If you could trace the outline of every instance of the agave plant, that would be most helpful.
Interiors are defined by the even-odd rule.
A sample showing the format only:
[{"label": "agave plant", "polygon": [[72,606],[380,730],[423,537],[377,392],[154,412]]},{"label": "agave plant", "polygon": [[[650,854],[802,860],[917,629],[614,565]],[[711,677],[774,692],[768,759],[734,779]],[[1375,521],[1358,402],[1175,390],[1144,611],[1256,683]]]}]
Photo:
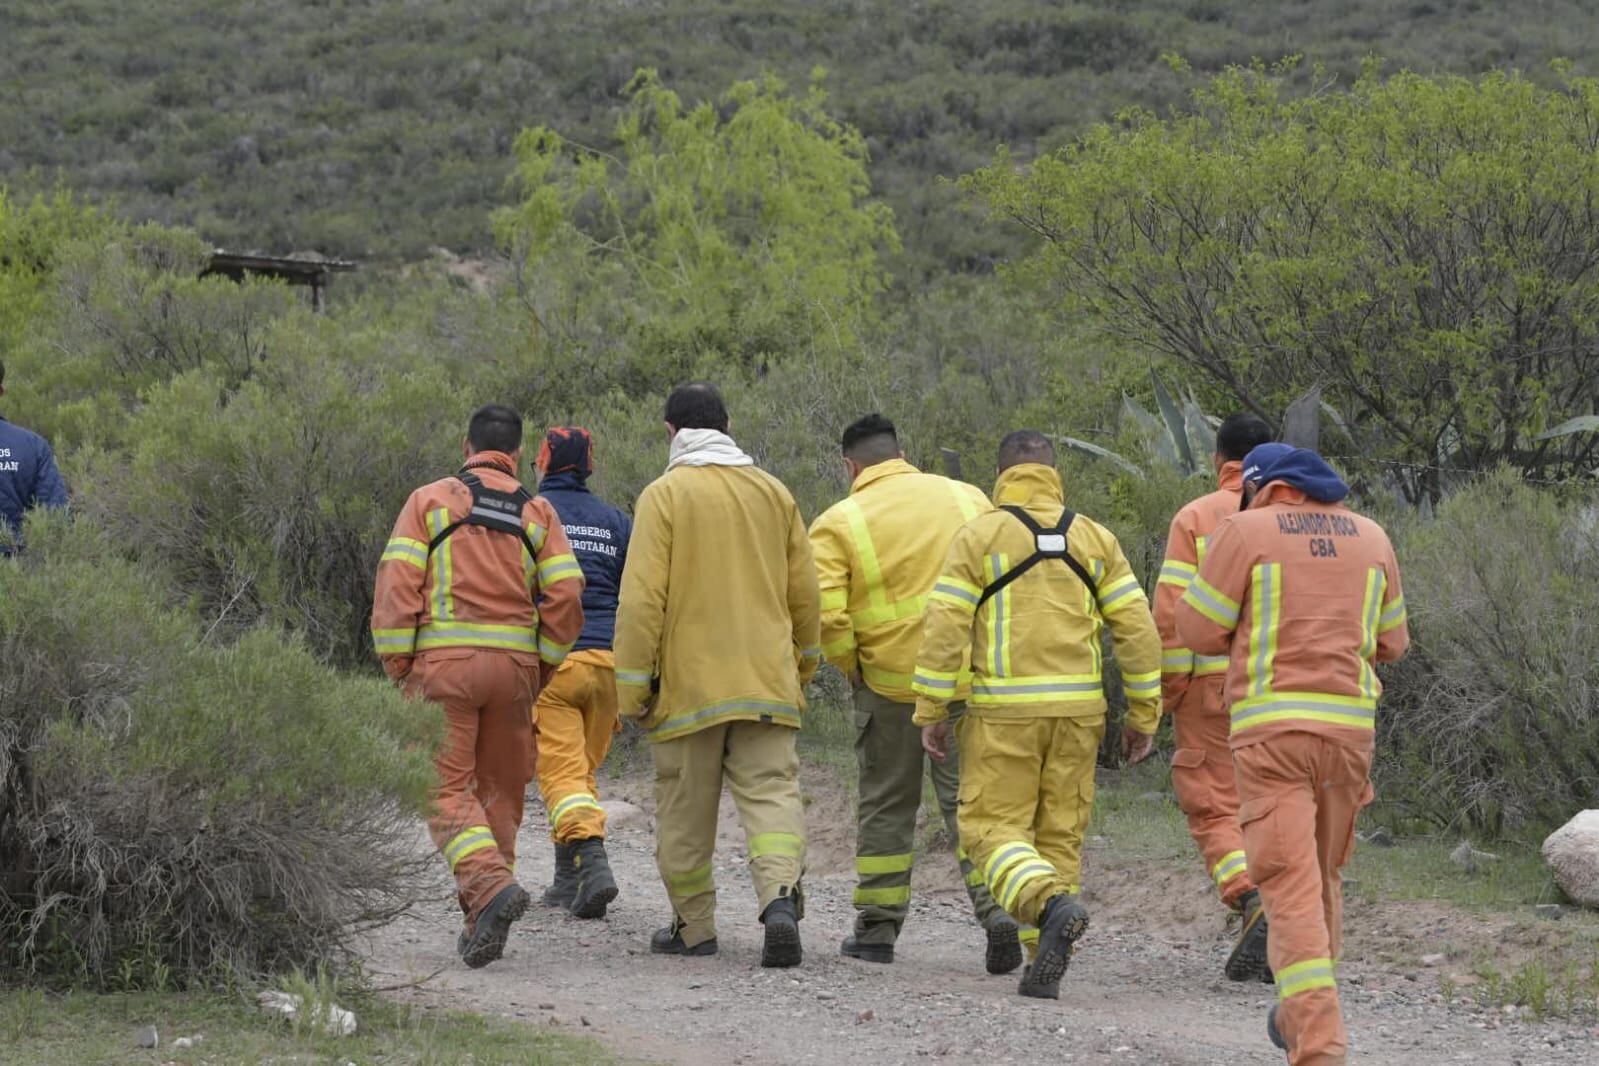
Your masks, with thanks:
[{"label": "agave plant", "polygon": [[[1219,420],[1203,412],[1190,393],[1180,408],[1158,374],[1152,369],[1150,373],[1159,414],[1150,412],[1127,394],[1123,393],[1123,410],[1151,453],[1184,477],[1207,473]],[[1144,473],[1137,464],[1107,448],[1072,437],[1061,437],[1061,442],[1076,451],[1114,463],[1133,474]]]}]

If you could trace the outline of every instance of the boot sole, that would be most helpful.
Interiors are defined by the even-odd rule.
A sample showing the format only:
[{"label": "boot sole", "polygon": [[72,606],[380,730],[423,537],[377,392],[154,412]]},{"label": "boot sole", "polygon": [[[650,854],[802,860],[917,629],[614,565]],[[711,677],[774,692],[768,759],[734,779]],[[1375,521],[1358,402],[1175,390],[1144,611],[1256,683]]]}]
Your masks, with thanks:
[{"label": "boot sole", "polygon": [[1268,927],[1263,911],[1257,921],[1241,933],[1238,941],[1227,959],[1224,969],[1225,977],[1236,982],[1258,981],[1268,970],[1267,951]]},{"label": "boot sole", "polygon": [[988,931],[988,945],[985,958],[987,972],[994,975],[1008,974],[1021,966],[1023,959],[1023,952],[1019,937],[1019,930]]},{"label": "boot sole", "polygon": [[466,944],[461,956],[468,967],[479,968],[501,958],[509,936],[511,925],[525,914],[531,901],[527,892],[520,885],[514,885],[501,892],[480,917],[473,935]]},{"label": "boot sole", "polygon": [[691,947],[659,947],[652,941],[650,950],[652,954],[685,957],[703,957],[716,955],[718,951],[718,942],[713,938]]},{"label": "boot sole", "polygon": [[1028,977],[1019,990],[1022,995],[1038,998],[1058,998],[1058,986],[1067,971],[1077,942],[1089,927],[1089,916],[1079,905],[1072,903],[1064,921],[1057,928],[1054,938],[1047,937],[1048,929],[1041,931],[1039,950]]},{"label": "boot sole", "polygon": [[761,965],[767,968],[780,968],[798,966],[802,960],[802,949],[798,925],[794,921],[774,921],[766,922]]},{"label": "boot sole", "polygon": [[605,916],[608,905],[615,900],[620,892],[614,883],[597,888],[594,892],[585,895],[581,889],[570,905],[569,910],[576,917],[582,919],[597,919]]},{"label": "boot sole", "polygon": [[547,892],[539,898],[541,905],[549,908],[570,909],[576,898],[576,893],[562,893],[556,896]]},{"label": "boot sole", "polygon": [[894,950],[892,946],[878,945],[858,945],[852,948],[841,946],[840,951],[841,955],[869,963],[886,964],[892,964],[894,960]]}]

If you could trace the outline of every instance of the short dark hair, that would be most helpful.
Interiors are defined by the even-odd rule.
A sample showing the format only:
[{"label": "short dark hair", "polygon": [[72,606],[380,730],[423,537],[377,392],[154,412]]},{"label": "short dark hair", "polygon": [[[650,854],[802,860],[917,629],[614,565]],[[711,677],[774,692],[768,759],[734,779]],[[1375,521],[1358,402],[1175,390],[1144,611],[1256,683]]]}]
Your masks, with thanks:
[{"label": "short dark hair", "polygon": [[713,384],[703,381],[696,381],[677,386],[669,396],[665,407],[664,420],[678,430],[689,429],[709,429],[726,433],[729,423],[729,416],[720,392]]},{"label": "short dark hair", "polygon": [[881,414],[874,412],[861,417],[847,427],[842,434],[841,447],[844,455],[864,466],[868,466],[895,458],[901,453],[894,423]]},{"label": "short dark hair", "polygon": [[1239,412],[1225,418],[1217,431],[1216,450],[1226,461],[1241,461],[1258,445],[1271,442],[1274,436],[1270,425],[1263,419],[1251,413]]},{"label": "short dark hair", "polygon": [[1053,467],[1056,457],[1054,445],[1047,436],[1032,430],[1018,430],[1010,433],[1000,443],[997,468],[1002,472],[1012,467],[1026,463],[1039,463]]},{"label": "short dark hair", "polygon": [[509,454],[521,448],[523,433],[522,417],[512,408],[498,404],[489,404],[481,407],[471,415],[467,435],[468,443],[474,452],[497,451]]}]

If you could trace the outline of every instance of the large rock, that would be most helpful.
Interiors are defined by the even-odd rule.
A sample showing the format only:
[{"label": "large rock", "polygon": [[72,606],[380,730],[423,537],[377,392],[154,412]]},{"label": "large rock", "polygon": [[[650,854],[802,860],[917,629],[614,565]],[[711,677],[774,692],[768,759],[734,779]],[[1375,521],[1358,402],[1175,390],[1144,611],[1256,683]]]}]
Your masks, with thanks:
[{"label": "large rock", "polygon": [[1546,839],[1542,847],[1543,858],[1550,867],[1557,884],[1570,899],[1584,906],[1599,909],[1599,809],[1582,811]]}]

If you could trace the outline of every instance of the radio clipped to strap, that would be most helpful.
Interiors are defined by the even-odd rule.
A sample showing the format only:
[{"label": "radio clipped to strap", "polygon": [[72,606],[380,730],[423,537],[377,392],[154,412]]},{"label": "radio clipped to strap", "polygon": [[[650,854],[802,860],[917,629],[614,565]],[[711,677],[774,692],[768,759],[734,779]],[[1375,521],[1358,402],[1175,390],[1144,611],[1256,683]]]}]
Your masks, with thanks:
[{"label": "radio clipped to strap", "polygon": [[514,492],[503,492],[488,487],[467,467],[455,476],[471,491],[472,505],[467,515],[442,529],[428,542],[429,555],[447,538],[463,525],[473,525],[518,536],[526,547],[530,555],[536,556],[537,551],[522,522],[523,509],[534,498],[520,483]]},{"label": "radio clipped to strap", "polygon": [[1076,513],[1066,508],[1054,528],[1043,527],[1020,506],[1006,505],[1001,508],[1023,523],[1034,537],[1035,550],[1031,555],[989,584],[982,592],[978,602],[978,610],[991,597],[998,593],[1033,567],[1046,560],[1058,559],[1071,569],[1088,588],[1097,604],[1098,600],[1097,583],[1085,567],[1069,553],[1067,534],[1076,517]]}]

